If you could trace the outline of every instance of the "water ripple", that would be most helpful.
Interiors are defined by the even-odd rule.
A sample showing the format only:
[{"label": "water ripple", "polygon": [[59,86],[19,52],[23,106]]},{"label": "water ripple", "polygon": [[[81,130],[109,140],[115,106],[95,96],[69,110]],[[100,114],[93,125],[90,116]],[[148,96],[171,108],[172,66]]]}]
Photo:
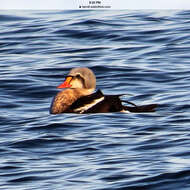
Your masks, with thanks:
[{"label": "water ripple", "polygon": [[[3,11],[0,16],[0,69],[1,73],[0,94],[1,120],[0,137],[1,172],[0,177],[1,189],[74,189],[119,189],[153,189],[157,190],[166,189],[186,190],[190,188],[189,179],[189,140],[190,136],[189,127],[190,96],[189,73],[190,69],[189,62],[189,32],[190,28],[189,11],[155,11],[151,10],[141,11],[78,11],[74,10],[62,11]],[[54,95],[58,92],[56,88],[64,79],[72,67],[90,67],[97,75],[97,88],[102,90],[106,94],[129,94],[121,98],[140,104],[158,103],[159,107],[155,113],[130,114],[118,113],[79,115],[72,114],[50,115],[49,110],[50,103]]]}]

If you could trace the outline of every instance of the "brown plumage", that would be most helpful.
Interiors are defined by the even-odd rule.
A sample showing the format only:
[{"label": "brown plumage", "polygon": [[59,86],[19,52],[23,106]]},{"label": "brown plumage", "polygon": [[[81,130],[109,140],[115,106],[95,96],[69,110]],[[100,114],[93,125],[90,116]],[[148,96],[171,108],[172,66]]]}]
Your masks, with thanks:
[{"label": "brown plumage", "polygon": [[[123,95],[104,95],[99,89],[97,92],[93,93],[95,89],[96,85],[96,79],[94,73],[90,69],[86,68],[75,68],[70,71],[66,79],[62,84],[57,87],[60,88],[69,88],[58,93],[54,98],[51,105],[50,110],[50,114],[71,113],[95,113],[118,112],[133,112],[137,113],[142,112],[153,112],[157,106],[157,104],[153,104],[140,106],[137,106],[133,103],[126,101],[122,101],[119,97]],[[121,103],[127,103],[133,106],[126,106]]]},{"label": "brown plumage", "polygon": [[88,95],[88,91],[87,91],[80,89],[66,89],[66,90],[59,92],[55,97],[52,102],[51,109],[50,113],[55,114],[62,113],[69,109],[69,105],[70,107],[75,101],[81,97],[83,97],[87,95]]}]

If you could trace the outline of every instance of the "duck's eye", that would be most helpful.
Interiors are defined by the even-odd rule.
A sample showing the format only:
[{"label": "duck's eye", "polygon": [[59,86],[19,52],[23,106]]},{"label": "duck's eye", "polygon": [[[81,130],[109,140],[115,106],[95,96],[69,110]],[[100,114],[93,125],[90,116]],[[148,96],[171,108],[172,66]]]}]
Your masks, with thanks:
[{"label": "duck's eye", "polygon": [[81,78],[80,74],[78,74],[77,73],[76,78]]}]

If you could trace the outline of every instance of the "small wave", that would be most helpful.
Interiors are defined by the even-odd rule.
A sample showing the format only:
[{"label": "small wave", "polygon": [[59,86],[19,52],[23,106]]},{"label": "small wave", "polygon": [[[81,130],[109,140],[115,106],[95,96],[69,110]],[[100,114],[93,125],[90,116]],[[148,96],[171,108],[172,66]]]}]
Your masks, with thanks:
[{"label": "small wave", "polygon": [[0,17],[0,22],[7,22],[18,21],[22,21],[26,20],[33,19],[33,18],[26,17],[9,15],[1,14]]}]

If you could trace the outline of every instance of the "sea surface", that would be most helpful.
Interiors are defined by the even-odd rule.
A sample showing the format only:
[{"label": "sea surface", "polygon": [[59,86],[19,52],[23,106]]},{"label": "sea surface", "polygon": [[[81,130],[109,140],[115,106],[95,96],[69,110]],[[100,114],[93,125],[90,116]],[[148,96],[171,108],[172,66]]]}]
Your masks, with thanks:
[{"label": "sea surface", "polygon": [[[107,10],[95,10],[41,11],[8,10],[0,12],[0,165],[0,190],[114,190],[190,190],[190,11],[178,10],[125,10],[121,11]],[[81,114],[71,114],[49,115],[49,109],[52,99],[58,91],[57,86],[64,81],[64,78],[72,67],[90,67],[97,76],[97,89],[101,89],[106,94],[128,94],[121,97],[138,105],[156,103],[160,104],[155,112],[137,114],[131,113]]]}]

